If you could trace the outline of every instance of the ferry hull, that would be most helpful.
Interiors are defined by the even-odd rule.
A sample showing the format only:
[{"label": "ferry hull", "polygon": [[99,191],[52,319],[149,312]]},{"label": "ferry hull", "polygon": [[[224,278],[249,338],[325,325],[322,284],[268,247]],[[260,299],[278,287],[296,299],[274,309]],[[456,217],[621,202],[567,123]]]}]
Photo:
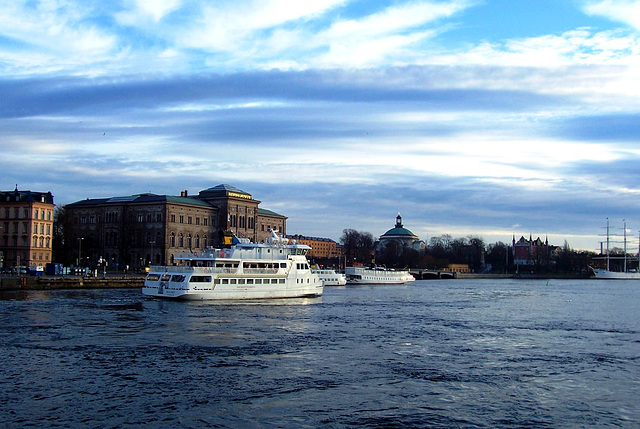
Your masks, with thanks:
[{"label": "ferry hull", "polygon": [[318,288],[301,290],[267,291],[243,291],[239,290],[219,291],[177,291],[167,290],[159,291],[158,288],[148,288],[144,287],[142,293],[147,296],[157,298],[162,298],[180,300],[247,300],[270,299],[300,298],[321,296],[323,292],[322,287]]}]

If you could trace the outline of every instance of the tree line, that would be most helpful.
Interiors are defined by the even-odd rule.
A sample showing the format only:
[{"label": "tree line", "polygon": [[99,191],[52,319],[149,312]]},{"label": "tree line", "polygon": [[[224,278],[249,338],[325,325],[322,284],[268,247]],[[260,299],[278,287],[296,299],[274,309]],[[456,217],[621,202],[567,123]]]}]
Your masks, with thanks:
[{"label": "tree line", "polygon": [[520,265],[514,264],[513,244],[500,242],[486,244],[482,237],[472,235],[455,238],[449,234],[432,237],[426,245],[423,252],[392,242],[381,248],[376,248],[376,241],[370,233],[345,228],[340,241],[344,248],[347,265],[354,263],[366,265],[383,265],[390,268],[444,269],[453,264],[467,265],[472,272],[481,273],[508,273],[567,274],[576,275],[587,274],[597,253],[572,249],[566,241],[563,246],[549,246],[539,251],[529,265]]}]

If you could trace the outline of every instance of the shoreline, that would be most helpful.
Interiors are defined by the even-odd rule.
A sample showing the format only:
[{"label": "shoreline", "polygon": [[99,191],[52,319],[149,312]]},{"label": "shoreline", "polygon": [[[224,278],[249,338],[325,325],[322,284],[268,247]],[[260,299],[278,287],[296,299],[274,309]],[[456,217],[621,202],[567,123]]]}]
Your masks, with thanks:
[{"label": "shoreline", "polygon": [[[69,289],[98,289],[121,288],[142,288],[144,283],[145,276],[133,274],[131,275],[116,275],[105,277],[54,276],[6,276],[0,277],[0,291],[25,290],[46,290]],[[458,273],[457,279],[590,279],[590,277],[574,275],[547,275],[525,274],[492,274]],[[455,281],[456,279],[449,279]]]},{"label": "shoreline", "polygon": [[95,277],[63,276],[16,276],[0,277],[0,291],[23,290],[45,290],[68,289],[96,289],[119,288],[142,288],[145,276],[141,275],[129,275],[125,276]]}]

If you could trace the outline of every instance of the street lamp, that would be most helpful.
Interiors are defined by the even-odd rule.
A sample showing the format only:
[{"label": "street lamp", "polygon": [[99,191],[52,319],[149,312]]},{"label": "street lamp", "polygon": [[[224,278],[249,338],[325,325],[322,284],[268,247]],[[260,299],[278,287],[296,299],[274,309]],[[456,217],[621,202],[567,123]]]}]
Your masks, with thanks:
[{"label": "street lamp", "polygon": [[84,240],[84,238],[82,236],[81,238],[77,238],[77,239],[79,243],[79,249],[78,262],[78,267],[79,267],[82,260],[81,258],[82,258],[81,250],[82,246],[82,240]]},{"label": "street lamp", "polygon": [[152,265],[154,262],[154,246],[155,242],[154,240],[150,240],[151,248],[151,256],[149,265]]}]

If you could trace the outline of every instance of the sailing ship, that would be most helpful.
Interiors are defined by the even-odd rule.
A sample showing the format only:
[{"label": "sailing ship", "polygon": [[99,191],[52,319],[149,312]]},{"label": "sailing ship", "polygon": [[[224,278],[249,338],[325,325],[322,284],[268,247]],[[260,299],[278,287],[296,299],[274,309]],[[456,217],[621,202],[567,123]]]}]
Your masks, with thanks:
[{"label": "sailing ship", "polygon": [[[590,267],[594,274],[595,278],[600,279],[606,279],[629,280],[640,279],[640,273],[638,269],[632,269],[628,267],[628,262],[637,261],[640,263],[640,248],[639,246],[638,256],[634,258],[628,256],[627,249],[626,220],[622,220],[624,224],[623,229],[623,256],[611,256],[610,247],[610,229],[609,220],[607,217],[606,234],[606,251],[604,257],[594,258],[595,259],[602,259],[606,260],[606,269]],[[611,271],[611,260],[622,260],[623,262],[622,271]]]}]

